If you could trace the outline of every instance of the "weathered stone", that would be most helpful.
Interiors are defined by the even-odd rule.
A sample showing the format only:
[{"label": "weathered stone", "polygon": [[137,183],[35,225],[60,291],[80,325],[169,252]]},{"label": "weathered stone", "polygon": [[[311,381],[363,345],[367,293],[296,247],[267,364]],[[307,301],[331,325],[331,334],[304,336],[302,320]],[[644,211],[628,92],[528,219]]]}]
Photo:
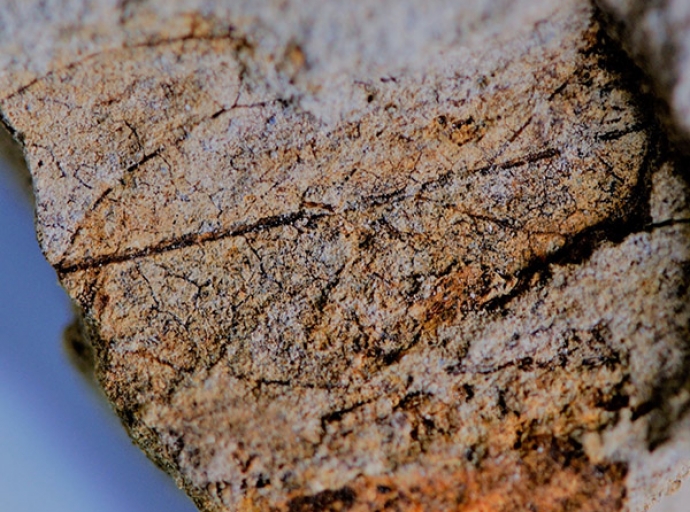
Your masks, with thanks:
[{"label": "weathered stone", "polygon": [[[187,3],[93,3],[75,19],[76,2],[43,23],[37,44],[20,29],[0,39],[5,92],[0,102],[5,121],[23,143],[34,182],[39,240],[62,283],[83,313],[95,356],[96,376],[135,441],[185,488],[202,510],[640,510],[689,466],[683,427],[688,405],[689,221],[684,164],[669,151],[632,66],[605,37],[588,3],[573,0],[541,12],[527,2],[478,2],[419,14],[412,1],[378,10],[374,1],[338,9],[309,2],[265,3],[203,8]],[[340,13],[345,21],[333,31],[333,45],[326,35]],[[33,8],[14,5],[10,21]],[[463,30],[445,32],[458,19]],[[409,40],[397,33],[409,25]]]},{"label": "weathered stone", "polygon": [[681,140],[680,145],[687,153],[690,139],[690,3],[685,0],[650,1],[646,0],[596,0],[610,17],[609,27],[612,33],[622,41],[626,49],[641,67],[647,71],[660,98],[664,100],[668,109],[666,117],[669,124]]}]

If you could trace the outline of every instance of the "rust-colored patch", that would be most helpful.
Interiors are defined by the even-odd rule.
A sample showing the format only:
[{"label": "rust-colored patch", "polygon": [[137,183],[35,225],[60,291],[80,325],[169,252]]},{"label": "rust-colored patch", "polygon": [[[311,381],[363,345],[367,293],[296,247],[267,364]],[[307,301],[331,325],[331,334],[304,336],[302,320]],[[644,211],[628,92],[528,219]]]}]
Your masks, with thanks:
[{"label": "rust-colored patch", "polygon": [[527,511],[554,512],[576,511],[583,512],[610,512],[623,510],[626,493],[625,485],[626,465],[618,463],[599,465],[590,462],[577,444],[543,436],[524,441],[518,459],[513,453],[497,454],[473,468],[443,472],[410,471],[394,476],[360,477],[341,489],[324,491],[315,495],[294,497],[286,504],[276,509],[292,512],[341,511],[358,512],[381,511],[410,512],[504,512]]}]

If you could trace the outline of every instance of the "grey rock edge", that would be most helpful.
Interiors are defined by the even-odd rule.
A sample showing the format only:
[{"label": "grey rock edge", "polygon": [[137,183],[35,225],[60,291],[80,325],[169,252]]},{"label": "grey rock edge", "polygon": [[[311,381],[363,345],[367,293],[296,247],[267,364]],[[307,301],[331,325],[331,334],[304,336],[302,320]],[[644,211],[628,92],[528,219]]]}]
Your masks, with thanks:
[{"label": "grey rock edge", "polygon": [[588,1],[384,2],[334,3],[295,0],[284,2],[117,2],[64,0],[39,9],[45,3],[4,1],[0,16],[0,106],[5,124],[23,144],[33,180],[40,245],[82,315],[93,351],[96,377],[135,441],[189,493],[201,510],[550,510],[643,510],[689,471],[688,408],[690,404],[690,207],[688,203],[687,162],[668,147],[635,70],[605,36]]}]

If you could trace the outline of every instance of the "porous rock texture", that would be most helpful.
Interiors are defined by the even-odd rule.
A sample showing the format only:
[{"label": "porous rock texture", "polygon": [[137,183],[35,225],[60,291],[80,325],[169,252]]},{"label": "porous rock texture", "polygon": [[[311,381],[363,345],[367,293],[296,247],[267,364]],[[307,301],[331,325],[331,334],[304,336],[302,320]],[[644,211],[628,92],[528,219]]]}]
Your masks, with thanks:
[{"label": "porous rock texture", "polygon": [[587,1],[365,2],[119,2],[63,0],[36,17],[38,2],[5,1],[0,15],[1,109],[5,123],[23,145],[33,178],[39,242],[80,311],[94,355],[96,377],[133,438],[205,511],[642,510],[688,471],[688,465],[690,218],[684,160],[668,147],[633,65],[606,37]]}]

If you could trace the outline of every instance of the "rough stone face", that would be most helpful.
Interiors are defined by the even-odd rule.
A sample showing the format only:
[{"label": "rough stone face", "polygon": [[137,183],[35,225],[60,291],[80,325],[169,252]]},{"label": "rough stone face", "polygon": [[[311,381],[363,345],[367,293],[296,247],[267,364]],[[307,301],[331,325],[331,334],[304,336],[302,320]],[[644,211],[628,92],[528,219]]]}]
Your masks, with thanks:
[{"label": "rough stone face", "polygon": [[[688,383],[690,220],[683,162],[668,149],[632,66],[606,38],[589,3],[574,0],[540,12],[522,3],[480,2],[422,13],[414,2],[403,3],[382,35],[357,26],[384,27],[388,12],[349,6],[332,39],[352,46],[321,45],[337,11],[297,1],[259,11],[241,2],[232,10],[153,2],[70,4],[62,11],[82,13],[66,36],[66,15],[46,20],[38,44],[16,34],[21,53],[0,36],[4,92],[0,104],[5,121],[24,146],[34,182],[39,239],[62,284],[82,311],[95,356],[95,375],[135,441],[182,485],[202,510],[406,510],[640,510],[689,466],[684,424],[690,397]],[[6,26],[31,8],[9,3]],[[449,20],[465,20],[453,34],[437,33]],[[408,50],[395,31],[410,25]],[[117,14],[118,24],[105,23],[104,13]],[[381,38],[381,55],[370,49]]]},{"label": "rough stone face", "polygon": [[645,0],[596,0],[609,16],[611,32],[617,36],[637,63],[648,72],[659,96],[665,101],[669,110],[667,120],[683,141],[680,145],[687,151],[687,143],[690,138],[690,3],[684,0],[649,1]]}]

